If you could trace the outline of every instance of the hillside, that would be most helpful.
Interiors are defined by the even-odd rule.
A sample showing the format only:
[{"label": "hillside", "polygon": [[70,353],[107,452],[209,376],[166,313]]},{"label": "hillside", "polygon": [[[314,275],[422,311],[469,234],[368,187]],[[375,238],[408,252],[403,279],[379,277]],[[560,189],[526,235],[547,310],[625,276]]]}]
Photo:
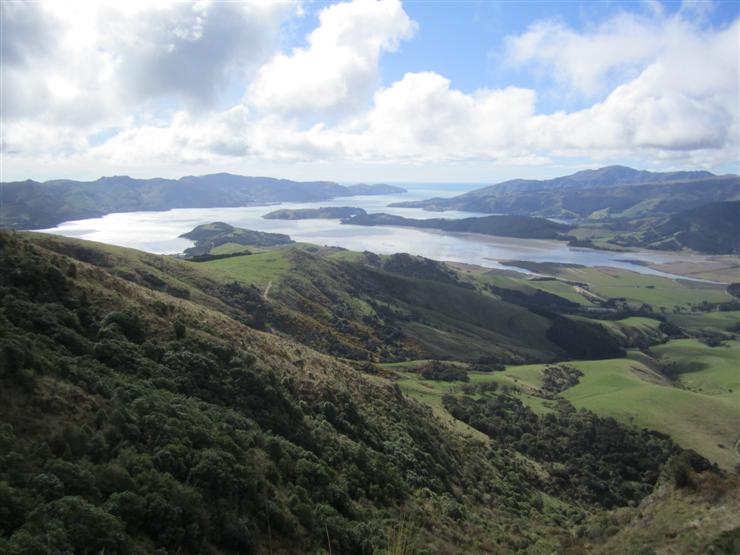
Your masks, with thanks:
[{"label": "hillside", "polygon": [[405,192],[402,188],[386,185],[343,186],[327,181],[301,182],[263,177],[253,177],[221,173],[201,176],[189,176],[178,179],[137,179],[126,176],[102,177],[95,181],[87,182],[67,180],[10,182],[2,183],[2,203],[0,207],[0,228],[39,229],[55,226],[63,221],[96,217],[112,212],[153,211],[188,208],[233,207],[283,201],[310,202],[357,195],[382,194]]},{"label": "hillside", "polygon": [[740,201],[733,201],[708,204],[672,215],[663,223],[650,230],[642,235],[642,244],[651,248],[671,250],[685,248],[715,254],[740,254]]},{"label": "hillside", "polygon": [[569,231],[572,227],[542,218],[535,218],[526,216],[506,215],[497,215],[484,217],[456,219],[452,220],[444,219],[414,219],[382,213],[374,214],[361,214],[343,221],[344,224],[372,226],[381,225],[404,226],[433,229],[452,232],[471,233],[478,233],[488,235],[523,238],[554,239],[564,238],[563,234]]},{"label": "hillside", "polygon": [[434,211],[457,210],[579,219],[626,218],[666,215],[700,206],[709,202],[740,200],[740,177],[735,175],[717,176],[707,172],[678,172],[656,173],[617,166],[611,166],[595,170],[586,170],[567,176],[546,180],[514,180],[493,185],[450,198],[436,198],[423,201],[396,203],[392,206],[407,207],[419,207]]},{"label": "hillside", "polygon": [[[254,279],[220,283],[208,266],[89,242],[32,234],[0,233],[0,421],[0,497],[4,509],[0,523],[0,550],[7,553],[64,552],[150,553],[160,549],[184,553],[334,552],[374,554],[397,542],[411,543],[411,551],[432,553],[469,552],[550,552],[583,548],[585,543],[659,545],[663,528],[641,523],[637,530],[619,527],[619,507],[635,506],[659,486],[648,512],[657,523],[681,502],[696,518],[713,515],[712,524],[675,547],[692,545],[702,551],[731,542],[737,484],[711,469],[705,460],[676,446],[668,437],[577,410],[561,398],[552,415],[538,416],[509,392],[483,388],[459,392],[444,402],[461,417],[460,428],[450,428],[425,405],[406,396],[379,368],[323,355],[283,335],[258,331],[259,296],[247,303]],[[408,273],[436,272],[407,260],[394,263]],[[469,408],[483,406],[482,418],[475,418]]]}]

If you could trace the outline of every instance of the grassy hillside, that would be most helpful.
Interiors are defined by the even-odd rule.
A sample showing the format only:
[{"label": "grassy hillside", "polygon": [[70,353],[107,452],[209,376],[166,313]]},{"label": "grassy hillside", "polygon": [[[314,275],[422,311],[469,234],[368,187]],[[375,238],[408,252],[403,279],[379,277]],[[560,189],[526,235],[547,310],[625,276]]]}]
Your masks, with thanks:
[{"label": "grassy hillside", "polygon": [[569,264],[541,263],[514,261],[507,264],[558,278],[568,283],[605,299],[613,299],[637,307],[648,304],[655,312],[669,312],[687,310],[704,302],[715,303],[730,302],[734,298],[728,293],[725,285],[683,280],[678,280],[611,267],[589,267]]},{"label": "grassy hillside", "polygon": [[[253,280],[261,289],[272,283],[269,295],[273,327],[323,351],[352,358],[379,360],[428,357],[474,360],[485,356],[508,362],[545,361],[565,356],[580,356],[564,336],[573,337],[584,331],[583,326],[571,320],[559,320],[556,313],[531,311],[532,306],[517,299],[503,298],[475,285],[440,263],[403,254],[384,257],[346,253],[318,253],[300,248],[206,262],[199,265],[210,277],[226,282],[231,279],[246,281]],[[588,344],[593,350],[593,356],[612,356],[609,335],[592,325],[584,329],[593,336]],[[560,303],[570,302],[551,294]]]}]

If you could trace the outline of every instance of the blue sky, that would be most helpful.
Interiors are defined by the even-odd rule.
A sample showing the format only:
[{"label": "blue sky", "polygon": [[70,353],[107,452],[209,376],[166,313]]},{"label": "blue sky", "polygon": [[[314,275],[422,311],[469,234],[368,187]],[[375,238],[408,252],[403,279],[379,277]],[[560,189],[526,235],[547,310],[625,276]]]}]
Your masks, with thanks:
[{"label": "blue sky", "polygon": [[493,181],[519,176],[551,176],[617,162],[652,169],[705,168],[720,172],[738,171],[738,114],[739,2],[500,2],[357,1],[352,2],[238,3],[207,2],[128,6],[120,3],[3,3],[2,179],[67,177],[94,178],[101,174],[178,175],[224,171],[311,179],[407,181]]}]

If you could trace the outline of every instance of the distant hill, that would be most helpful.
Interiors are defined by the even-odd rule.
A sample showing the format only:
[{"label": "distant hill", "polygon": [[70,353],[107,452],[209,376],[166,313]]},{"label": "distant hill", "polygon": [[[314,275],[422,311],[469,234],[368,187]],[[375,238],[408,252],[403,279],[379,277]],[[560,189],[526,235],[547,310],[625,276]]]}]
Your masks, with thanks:
[{"label": "distant hill", "polygon": [[344,186],[328,181],[302,182],[264,177],[253,177],[222,173],[201,176],[189,176],[178,179],[137,179],[126,176],[103,177],[95,181],[54,180],[41,183],[32,180],[2,183],[2,203],[0,207],[0,228],[39,229],[55,226],[63,221],[101,216],[108,213],[144,210],[166,210],[176,208],[234,207],[284,201],[307,202],[327,200],[337,197],[406,192],[402,188],[386,185],[366,185]]},{"label": "distant hill", "polygon": [[478,189],[452,198],[435,198],[422,201],[397,203],[391,206],[406,207],[419,207],[433,211],[456,210],[496,213],[506,213],[580,219],[599,219],[607,217],[636,217],[667,215],[715,201],[740,200],[740,177],[736,175],[719,176],[702,171],[656,173],[619,166],[610,166],[595,170],[585,170],[571,175],[545,180],[513,180]]},{"label": "distant hill", "polygon": [[390,194],[395,194],[408,192],[404,188],[386,184],[358,184],[347,186],[347,188],[351,193],[352,196],[367,195]]},{"label": "distant hill", "polygon": [[359,215],[342,222],[346,224],[371,226],[382,225],[405,226],[436,229],[445,231],[475,233],[507,237],[549,239],[565,239],[563,234],[570,230],[571,226],[553,222],[547,219],[513,215],[497,215],[481,217],[458,219],[414,219],[382,213]]},{"label": "distant hill", "polygon": [[644,245],[653,248],[673,250],[680,248],[685,248],[715,254],[735,254],[740,253],[740,201],[711,203],[673,215],[664,223],[644,235],[643,239]]},{"label": "distant hill", "polygon": [[339,219],[348,218],[353,216],[366,214],[365,209],[350,207],[322,207],[318,208],[292,209],[281,209],[270,212],[261,217],[268,219],[295,220],[310,219]]}]

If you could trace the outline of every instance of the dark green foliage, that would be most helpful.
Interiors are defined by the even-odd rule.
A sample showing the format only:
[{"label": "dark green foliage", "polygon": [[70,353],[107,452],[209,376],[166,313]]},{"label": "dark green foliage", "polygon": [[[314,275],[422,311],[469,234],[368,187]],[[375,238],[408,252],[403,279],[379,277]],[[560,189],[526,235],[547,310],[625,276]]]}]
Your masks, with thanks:
[{"label": "dark green foliage", "polygon": [[486,288],[493,293],[505,301],[522,306],[529,307],[535,307],[565,310],[571,310],[576,309],[580,306],[574,302],[559,296],[547,292],[542,290],[533,288],[533,292],[527,293],[517,290],[498,287],[492,284],[487,284]]},{"label": "dark green foliage", "polygon": [[110,513],[77,496],[68,496],[40,505],[30,512],[24,525],[13,534],[10,542],[11,550],[16,549],[22,553],[34,552],[117,553],[125,553],[127,541],[122,522]]},{"label": "dark green foliage", "polygon": [[740,552],[740,527],[737,527],[731,530],[728,530],[719,535],[712,543],[707,551],[708,555],[732,555]]},{"label": "dark green foliage", "polygon": [[416,369],[423,379],[442,381],[469,381],[468,374],[464,369],[457,365],[446,363],[439,361],[432,361]]},{"label": "dark green foliage", "polygon": [[173,328],[174,333],[176,340],[180,340],[185,338],[187,330],[186,325],[180,320],[174,321]]},{"label": "dark green foliage", "polygon": [[443,494],[462,479],[449,445],[442,444],[433,423],[419,409],[402,404],[393,408],[394,425],[380,425],[383,403],[400,401],[390,392],[363,408],[353,394],[332,387],[303,384],[299,390],[293,379],[262,364],[255,355],[198,329],[189,318],[179,316],[160,302],[147,308],[122,296],[116,301],[79,282],[87,273],[79,269],[75,278],[65,278],[64,288],[51,286],[60,277],[48,269],[50,261],[26,240],[0,252],[0,354],[3,363],[0,381],[0,495],[0,550],[7,546],[10,552],[125,552],[143,540],[149,546],[196,554],[215,550],[261,551],[269,536],[294,545],[322,546],[328,529],[336,552],[368,553],[383,543],[381,521],[386,511],[393,515],[416,487],[430,487]]},{"label": "dark green foliage", "polygon": [[514,397],[502,393],[477,399],[448,395],[444,397],[444,406],[454,416],[489,436],[495,443],[507,445],[539,462],[547,468],[551,477],[544,487],[555,495],[565,496],[606,507],[613,507],[638,501],[651,490],[659,476],[662,465],[679,450],[668,437],[657,433],[627,427],[610,418],[603,418],[586,411],[576,411],[567,404],[562,404],[558,413],[539,416]]},{"label": "dark green foliage", "polygon": [[711,203],[675,214],[662,224],[645,234],[642,243],[655,248],[665,248],[671,250],[686,248],[716,254],[737,254],[740,250],[740,201]]},{"label": "dark green foliage", "polygon": [[382,266],[385,271],[413,278],[437,281],[451,283],[459,283],[456,275],[444,264],[422,257],[414,256],[404,253],[390,255],[384,262]]},{"label": "dark green foliage", "polygon": [[579,378],[584,374],[576,368],[568,365],[561,365],[557,366],[548,366],[543,371],[543,383],[541,389],[542,396],[548,398],[553,398],[563,391],[578,384]]},{"label": "dark green foliage", "polygon": [[671,467],[671,475],[674,485],[678,488],[684,488],[693,486],[692,471],[688,463],[683,460],[675,460]]},{"label": "dark green foliage", "polygon": [[580,359],[597,359],[618,358],[624,356],[624,351],[620,346],[617,340],[600,326],[572,319],[565,316],[555,315],[552,319],[552,324],[547,333],[547,338],[567,353],[570,357]]},{"label": "dark green foliage", "polygon": [[[243,314],[236,306],[261,307],[258,290],[241,284],[192,286],[194,301],[168,302],[160,283],[150,278],[148,287],[116,276],[119,260],[90,248],[83,255],[109,269],[80,262],[75,275],[60,277],[49,268],[68,268],[69,260],[46,249],[47,240],[0,236],[0,549],[1,553],[148,553],[158,550],[185,553],[317,552],[331,544],[333,553],[373,553],[386,547],[388,527],[410,515],[414,525],[440,552],[479,551],[481,538],[495,537],[506,552],[531,546],[547,526],[569,528],[580,511],[572,501],[595,503],[596,492],[612,504],[639,499],[648,490],[665,438],[646,434],[641,452],[625,431],[584,414],[558,416],[553,422],[506,403],[501,416],[467,397],[458,402],[472,425],[488,431],[496,440],[489,445],[462,439],[436,419],[429,408],[409,400],[380,376],[369,378],[340,361],[316,353],[286,339],[255,332],[228,316]],[[372,269],[371,283],[387,282],[402,298],[433,299],[436,291],[455,290],[450,303],[479,297],[462,288],[427,280],[428,292],[415,291],[411,280]],[[484,325],[500,305],[490,305],[471,315]],[[583,447],[584,456],[563,461],[546,453],[577,453]],[[470,392],[488,399],[493,385],[479,385]],[[542,491],[558,496],[557,509],[542,500]],[[529,537],[510,530],[525,518]],[[450,315],[466,312],[474,302],[448,308]],[[536,471],[521,454],[542,463]],[[55,246],[73,250],[60,239]],[[605,436],[604,447],[592,447]],[[170,283],[164,271],[157,278]]]}]

